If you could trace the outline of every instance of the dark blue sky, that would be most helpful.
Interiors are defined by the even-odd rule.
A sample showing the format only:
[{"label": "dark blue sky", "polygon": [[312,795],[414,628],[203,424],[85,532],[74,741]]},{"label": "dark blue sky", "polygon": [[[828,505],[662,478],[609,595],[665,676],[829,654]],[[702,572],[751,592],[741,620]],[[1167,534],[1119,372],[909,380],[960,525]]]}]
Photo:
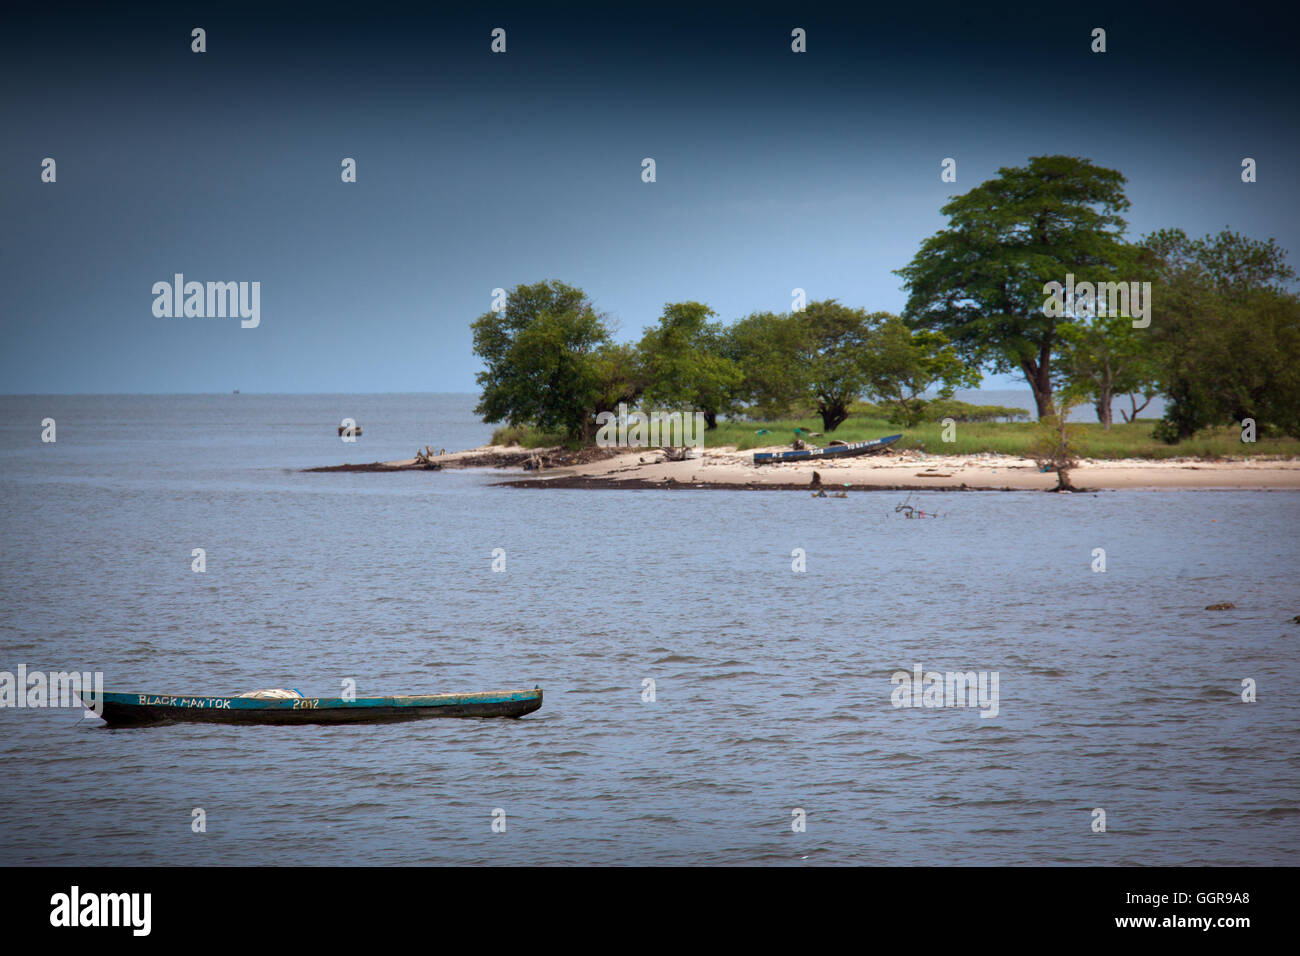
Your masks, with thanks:
[{"label": "dark blue sky", "polygon": [[[672,300],[706,300],[728,321],[759,309],[788,310],[792,288],[872,309],[900,310],[905,296],[894,274],[939,227],[944,200],[1035,154],[1081,154],[1127,175],[1132,234],[1175,224],[1196,235],[1229,226],[1300,251],[1297,82],[1291,23],[1280,8],[1076,3],[1048,12],[1029,2],[970,10],[962,4],[853,5],[749,4],[703,12],[690,5],[498,5],[478,11],[367,2],[338,10],[318,3],[268,14],[262,5],[8,5],[0,16],[0,215],[3,227],[0,393],[475,391],[469,322],[490,307],[492,288],[555,277],[583,287],[631,339]],[[179,271],[188,279],[261,281],[261,326],[242,330],[237,319],[155,318],[151,286]],[[1094,26],[1108,30],[1108,53],[1088,51]],[[341,158],[357,159],[358,183],[340,183]],[[490,54],[490,31],[508,30],[508,53]],[[790,30],[808,30],[808,53],[790,53]],[[1239,181],[1243,156],[1258,160],[1258,183]],[[939,181],[941,159],[957,159],[958,183]],[[207,53],[190,53],[192,27],[207,29]],[[56,158],[58,183],[40,182],[41,159]],[[641,159],[656,158],[658,182],[641,182]]]}]

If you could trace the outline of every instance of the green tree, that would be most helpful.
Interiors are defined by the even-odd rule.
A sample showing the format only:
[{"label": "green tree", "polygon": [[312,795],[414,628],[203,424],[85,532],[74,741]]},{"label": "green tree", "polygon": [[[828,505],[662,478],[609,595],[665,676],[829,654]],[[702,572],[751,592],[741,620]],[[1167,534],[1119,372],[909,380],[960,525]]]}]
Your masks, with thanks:
[{"label": "green tree", "polygon": [[[1116,396],[1144,394],[1142,406],[1132,399],[1133,417],[1155,397],[1156,347],[1149,323],[1151,303],[1142,286],[1129,281],[1144,273],[1149,256],[1142,246],[1125,244],[1117,255],[1115,271],[1106,281],[1099,282],[1093,294],[1084,297],[1077,288],[1074,301],[1066,302],[1063,294],[1061,307],[1071,321],[1058,326],[1059,357],[1053,368],[1054,389],[1068,386],[1078,403],[1090,401],[1104,430],[1109,430],[1113,421],[1113,402]],[[1134,315],[1141,311],[1149,321],[1135,328]],[[1141,309],[1131,296],[1144,300]]]},{"label": "green tree", "polygon": [[616,412],[620,402],[630,407],[635,406],[645,389],[645,378],[640,356],[635,346],[624,344],[611,344],[600,347],[593,355],[593,368],[597,385],[593,412],[610,411]]},{"label": "green tree", "polygon": [[1109,430],[1113,421],[1112,402],[1119,395],[1145,394],[1146,399],[1140,407],[1133,401],[1133,417],[1154,397],[1153,384],[1157,375],[1154,340],[1149,328],[1134,328],[1130,316],[1101,315],[1063,326],[1060,331],[1062,356],[1057,368],[1059,374],[1058,383],[1079,385],[1081,394],[1089,398],[1104,429]]},{"label": "green tree", "polygon": [[1048,414],[1040,417],[1030,448],[1030,453],[1041,470],[1055,471],[1057,475],[1057,486],[1052,491],[1075,491],[1068,474],[1077,465],[1076,454],[1083,435],[1081,427],[1070,421],[1071,410],[1079,403],[1080,393],[1068,388],[1059,391],[1056,401]]},{"label": "green tree", "polygon": [[1191,240],[1181,228],[1159,230],[1144,238],[1141,247],[1154,258],[1147,262],[1155,267],[1162,278],[1183,274],[1225,293],[1245,293],[1264,290],[1286,293],[1290,282],[1296,278],[1296,272],[1285,262],[1288,253],[1271,238],[1265,241],[1251,239],[1226,228],[1216,235],[1209,235],[1197,240]]},{"label": "green tree", "polygon": [[728,332],[726,350],[737,361],[743,377],[737,394],[753,405],[751,411],[763,419],[783,418],[792,411],[814,409],[822,420],[824,432],[832,432],[849,416],[851,406],[863,395],[872,381],[876,327],[890,315],[851,308],[832,299],[810,302],[802,311],[782,314],[758,312],[735,324]]},{"label": "green tree", "polygon": [[486,369],[475,376],[483,391],[475,412],[487,422],[506,422],[511,425],[528,424],[547,431],[563,431],[572,439],[589,438],[594,431],[594,415],[608,383],[602,379],[601,350],[609,344],[609,331],[582,290],[554,280],[510,289],[502,312],[486,312],[472,323],[475,353],[483,359]]},{"label": "green tree", "polygon": [[1296,274],[1285,261],[1286,252],[1273,241],[1255,241],[1228,230],[1193,241],[1182,230],[1170,229],[1154,233],[1144,240],[1155,279],[1152,331],[1158,348],[1159,384],[1167,399],[1165,417],[1157,427],[1157,437],[1171,443],[1190,437],[1202,428],[1254,418],[1260,433],[1279,432],[1300,436],[1300,299],[1285,286]]},{"label": "green tree", "polygon": [[806,329],[792,315],[758,311],[727,328],[721,352],[735,362],[741,373],[741,381],[735,393],[737,399],[749,405],[750,414],[765,421],[784,417],[807,400],[808,384],[807,369],[797,361]]},{"label": "green tree", "polygon": [[1121,237],[1126,225],[1119,214],[1128,208],[1123,175],[1082,158],[1056,155],[1031,158],[1027,166],[1000,168],[997,177],[948,202],[940,211],[949,218],[949,227],[925,240],[910,264],[898,271],[910,293],[905,312],[912,326],[944,332],[969,364],[999,372],[1021,371],[1031,387],[1039,416],[1052,414],[1052,362],[1060,344],[1059,327],[1073,319],[1047,313],[1044,285],[1064,281],[1070,272],[1080,281],[1107,281],[1125,257]]},{"label": "green tree", "polygon": [[798,349],[793,358],[800,365],[804,379],[804,389],[822,419],[824,432],[833,432],[849,415],[852,404],[863,395],[870,379],[874,326],[884,313],[868,314],[862,309],[852,309],[831,299],[807,303],[805,310],[790,315],[790,320],[802,334],[797,335]]},{"label": "green tree", "polygon": [[925,418],[929,402],[921,396],[936,385],[938,399],[949,400],[955,387],[977,387],[981,379],[979,370],[965,363],[941,332],[912,331],[900,317],[887,313],[876,313],[871,317],[878,323],[874,332],[868,367],[868,392],[881,404],[890,409],[890,421],[913,427]]},{"label": "green tree", "polygon": [[667,303],[657,325],[646,330],[639,345],[645,384],[645,398],[650,403],[670,409],[686,407],[703,412],[707,429],[716,428],[718,415],[732,406],[743,376],[738,363],[726,353],[724,329],[720,323],[708,321],[717,314],[704,304],[693,302]]}]

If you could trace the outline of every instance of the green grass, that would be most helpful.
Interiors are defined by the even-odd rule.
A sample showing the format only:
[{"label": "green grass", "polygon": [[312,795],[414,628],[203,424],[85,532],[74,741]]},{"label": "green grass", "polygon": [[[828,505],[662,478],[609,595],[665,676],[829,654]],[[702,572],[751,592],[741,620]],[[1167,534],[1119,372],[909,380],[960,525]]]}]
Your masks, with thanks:
[{"label": "green grass", "polygon": [[[1079,423],[1082,436],[1075,453],[1078,458],[1111,459],[1219,458],[1269,456],[1300,457],[1300,440],[1289,438],[1261,438],[1253,444],[1240,441],[1240,429],[1232,426],[1204,430],[1193,438],[1171,446],[1152,437],[1154,418],[1131,423],[1114,423],[1108,432],[1098,423]],[[907,429],[868,412],[852,416],[835,431],[810,440],[813,445],[823,446],[836,438],[848,442],[867,440],[902,432],[903,437],[894,448],[920,450],[932,454],[956,454],[997,453],[1032,458],[1031,449],[1039,433],[1037,422],[956,423],[954,442],[942,442],[943,425],[935,421]],[[814,433],[822,430],[821,419],[816,416],[770,422],[721,421],[715,430],[705,432],[706,447],[733,446],[741,451],[760,447],[790,445],[796,425]],[[497,427],[490,443],[494,445],[519,445],[525,448],[576,447],[561,434],[540,432],[527,426]],[[754,435],[761,428],[767,428],[770,434]]]},{"label": "green grass", "polygon": [[[1156,420],[1140,420],[1134,423],[1114,423],[1108,432],[1098,423],[1079,423],[1082,436],[1076,451],[1077,457],[1102,459],[1195,457],[1204,458],[1275,455],[1300,457],[1300,440],[1288,438],[1260,439],[1254,443],[1242,443],[1240,428],[1228,427],[1205,430],[1189,440],[1171,446],[1151,437]],[[942,442],[942,424],[926,423],[910,428],[891,424],[881,418],[852,416],[835,431],[810,440],[819,447],[836,438],[852,443],[902,432],[903,436],[894,448],[922,450],[932,454],[969,454],[990,452],[1029,457],[1039,430],[1036,422],[957,423],[953,442]],[[815,432],[822,430],[819,417],[773,422],[720,422],[716,430],[704,434],[707,447],[734,446],[739,450],[790,443],[796,426]],[[768,428],[770,435],[754,435],[759,428]]]}]

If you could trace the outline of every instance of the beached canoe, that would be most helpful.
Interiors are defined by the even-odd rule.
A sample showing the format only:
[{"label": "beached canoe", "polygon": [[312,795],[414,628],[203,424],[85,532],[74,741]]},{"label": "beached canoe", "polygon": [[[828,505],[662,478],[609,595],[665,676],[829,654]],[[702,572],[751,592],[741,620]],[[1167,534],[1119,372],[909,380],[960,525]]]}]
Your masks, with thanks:
[{"label": "beached canoe", "polygon": [[399,721],[441,717],[520,717],[542,707],[543,690],[536,688],[475,693],[361,698],[356,699],[299,697],[273,698],[249,696],[227,697],[102,693],[100,703],[86,701],[111,726],[135,726],[181,722],[236,724],[322,724]]},{"label": "beached canoe", "polygon": [[754,453],[753,460],[755,465],[772,463],[844,458],[875,453],[900,439],[902,435],[898,434],[869,441],[822,447],[771,453]]}]

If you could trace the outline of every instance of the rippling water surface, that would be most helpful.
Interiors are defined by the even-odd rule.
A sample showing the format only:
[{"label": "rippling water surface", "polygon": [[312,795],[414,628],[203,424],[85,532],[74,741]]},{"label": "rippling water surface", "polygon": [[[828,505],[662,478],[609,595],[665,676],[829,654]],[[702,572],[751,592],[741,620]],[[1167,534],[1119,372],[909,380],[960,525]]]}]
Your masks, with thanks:
[{"label": "rippling water surface", "polygon": [[[541,491],[492,487],[498,473],[302,474],[301,467],[409,456],[417,446],[472,447],[489,437],[466,396],[0,397],[0,669],[103,670],[107,689],[224,695],[274,685],[335,697],[347,677],[366,695],[543,686],[544,709],[519,721],[444,720],[338,728],[181,726],[111,731],[71,710],[0,709],[0,863],[498,863],[1291,864],[1300,845],[1300,624],[1300,495],[1279,492],[973,493],[913,497],[940,519],[908,522],[893,512],[896,493],[860,493],[843,500],[780,492]],[[1000,712],[987,720],[974,708],[893,708],[890,675],[918,664],[931,671],[997,671]],[[348,447],[334,433],[344,415],[363,424],[362,440]],[[40,443],[42,418],[57,419],[57,443]],[[1259,702],[1240,702],[1242,679],[1257,681]],[[191,549],[206,549],[207,572],[191,572]],[[192,809],[206,810],[207,833],[191,832]],[[1107,811],[1107,832],[1091,833],[1094,807]],[[807,832],[791,831],[792,809],[806,810]],[[492,549],[506,549],[506,572],[492,572]],[[794,548],[806,550],[807,572],[791,571]],[[506,811],[506,833],[491,832],[493,809]],[[1106,549],[1107,572],[1090,570],[1096,547]],[[656,701],[641,702],[644,680],[655,680]],[[1231,600],[1236,611],[1201,610]]]}]

